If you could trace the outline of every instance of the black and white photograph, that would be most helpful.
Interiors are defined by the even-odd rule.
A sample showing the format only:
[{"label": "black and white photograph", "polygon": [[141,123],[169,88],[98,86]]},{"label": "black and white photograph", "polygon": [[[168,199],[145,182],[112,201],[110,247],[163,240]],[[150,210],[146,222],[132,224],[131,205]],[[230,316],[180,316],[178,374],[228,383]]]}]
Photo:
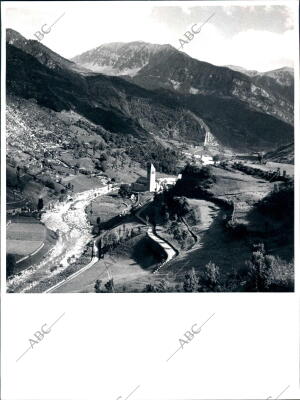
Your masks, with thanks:
[{"label": "black and white photograph", "polygon": [[126,1],[1,1],[1,396],[4,400],[300,400],[299,270],[300,215],[299,208],[299,0]]},{"label": "black and white photograph", "polygon": [[6,287],[8,293],[98,293],[294,292],[294,70],[297,53],[296,9],[291,4],[255,5],[203,5],[199,2],[170,4],[152,1],[115,3],[109,1],[86,4],[40,2],[7,4],[4,11],[6,43]]}]

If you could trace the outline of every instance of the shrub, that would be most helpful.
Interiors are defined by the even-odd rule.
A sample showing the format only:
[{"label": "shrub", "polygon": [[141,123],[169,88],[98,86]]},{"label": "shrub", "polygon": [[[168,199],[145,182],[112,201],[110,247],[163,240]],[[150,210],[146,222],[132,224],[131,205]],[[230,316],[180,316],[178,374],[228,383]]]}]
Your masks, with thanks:
[{"label": "shrub", "polygon": [[183,288],[184,292],[219,292],[223,290],[223,288],[220,282],[220,278],[219,267],[210,261],[201,271],[199,274],[196,274],[194,269],[189,273],[186,274],[184,279]]},{"label": "shrub", "polygon": [[214,264],[214,263],[210,262],[209,263],[205,265],[203,272],[201,272],[199,281],[199,285],[201,289],[201,291],[205,291],[218,292],[222,290],[222,286],[220,282],[220,276],[219,267]]},{"label": "shrub", "polygon": [[156,292],[154,285],[150,284],[147,284],[145,287],[144,292],[148,292],[146,293],[152,292]]},{"label": "shrub", "polygon": [[94,288],[96,293],[101,293],[102,290],[101,289],[102,281],[98,279],[97,279],[95,283]]},{"label": "shrub", "polygon": [[199,276],[197,276],[194,269],[191,269],[193,270],[189,273],[185,274],[183,286],[183,290],[186,292],[198,292],[199,290]]},{"label": "shrub", "polygon": [[154,284],[147,284],[144,289],[143,291],[149,293],[162,293],[167,292],[171,289],[170,288],[168,284],[165,280],[162,280]]},{"label": "shrub", "polygon": [[216,182],[216,178],[213,174],[212,166],[205,166],[201,167],[194,165],[187,164],[182,172],[182,179],[178,180],[175,185],[174,192],[180,195],[186,195],[189,197],[196,197],[205,195],[212,184]]},{"label": "shrub", "polygon": [[183,170],[182,173],[182,178],[193,178],[202,181],[207,181],[216,182],[216,178],[213,174],[211,166],[206,166],[200,167],[195,165],[187,164]]},{"label": "shrub", "polygon": [[167,230],[167,233],[173,236],[175,240],[179,242],[181,247],[181,248],[185,248],[189,246],[190,244],[190,237],[188,232],[185,226],[180,224],[176,221],[173,221]]},{"label": "shrub", "polygon": [[293,263],[288,263],[280,259],[281,258],[265,254],[263,245],[261,248],[257,248],[252,254],[251,260],[247,261],[246,264],[249,270],[246,282],[246,289],[249,291],[293,291],[294,285],[294,268]]},{"label": "shrub", "polygon": [[125,198],[129,198],[131,194],[131,190],[129,185],[126,184],[122,184],[120,187],[119,191],[118,193],[120,197]]},{"label": "shrub", "polygon": [[110,279],[105,285],[105,287],[108,293],[109,292],[114,292],[114,283],[113,279]]}]

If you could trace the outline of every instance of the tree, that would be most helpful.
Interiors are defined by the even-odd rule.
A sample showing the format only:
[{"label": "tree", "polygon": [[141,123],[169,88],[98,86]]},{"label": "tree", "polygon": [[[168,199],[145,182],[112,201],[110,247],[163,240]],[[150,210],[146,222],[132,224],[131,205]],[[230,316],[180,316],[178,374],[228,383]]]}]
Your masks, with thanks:
[{"label": "tree", "polygon": [[14,255],[12,254],[7,254],[6,257],[6,272],[7,278],[12,275],[15,271],[16,263],[16,259]]},{"label": "tree", "polygon": [[101,293],[102,289],[101,291],[101,287],[102,281],[98,279],[97,279],[95,283],[94,288],[96,293]]},{"label": "tree", "polygon": [[210,261],[209,263],[205,265],[203,273],[200,276],[199,283],[201,292],[202,291],[206,291],[217,292],[221,291],[220,276],[219,267]]},{"label": "tree", "polygon": [[197,292],[198,290],[199,277],[196,274],[194,268],[193,268],[191,272],[186,274],[184,280],[183,288],[185,292]]},{"label": "tree", "polygon": [[93,155],[95,155],[97,142],[95,139],[91,141],[93,153]]},{"label": "tree", "polygon": [[96,221],[98,228],[98,234],[100,234],[101,220],[100,216],[98,216]]},{"label": "tree", "polygon": [[120,187],[118,194],[123,198],[128,198],[131,194],[130,186],[125,184],[122,184]]},{"label": "tree", "polygon": [[294,267],[292,262],[287,262],[275,256],[266,254],[263,244],[260,244],[255,247],[250,261],[246,262],[246,264],[249,268],[246,283],[246,290],[251,291],[285,291],[294,291]]},{"label": "tree", "polygon": [[170,217],[169,212],[166,211],[164,214],[164,223],[166,224],[170,221]]},{"label": "tree", "polygon": [[213,156],[213,160],[215,165],[216,165],[216,163],[220,161],[221,157],[220,159],[220,155],[217,154]]},{"label": "tree", "polygon": [[39,198],[37,207],[39,212],[40,211],[44,208],[42,207],[44,207],[43,198]]},{"label": "tree", "polygon": [[157,291],[156,290],[155,286],[151,284],[147,284],[145,287],[144,291],[148,293],[152,293]]},{"label": "tree", "polygon": [[107,292],[114,292],[114,283],[113,278],[111,279],[105,284],[105,289],[106,287]]},{"label": "tree", "polygon": [[20,170],[21,170],[19,166],[17,166],[16,171],[16,175],[18,183],[20,183]]},{"label": "tree", "polygon": [[258,152],[258,160],[260,164],[262,164],[264,159],[264,156],[262,152]]},{"label": "tree", "polygon": [[167,292],[169,290],[169,286],[167,282],[168,281],[162,280],[160,281],[159,281],[157,285],[157,290],[155,291],[160,292]]},{"label": "tree", "polygon": [[152,292],[159,293],[157,292],[163,293],[169,291],[170,288],[169,287],[168,283],[164,280],[160,280],[158,283],[154,284],[147,284],[144,289],[144,292],[150,293],[150,292],[154,293]]},{"label": "tree", "polygon": [[248,286],[251,291],[265,291],[268,287],[268,276],[270,265],[266,261],[264,251],[258,249],[252,253],[251,260],[245,264],[249,267],[248,280]]}]

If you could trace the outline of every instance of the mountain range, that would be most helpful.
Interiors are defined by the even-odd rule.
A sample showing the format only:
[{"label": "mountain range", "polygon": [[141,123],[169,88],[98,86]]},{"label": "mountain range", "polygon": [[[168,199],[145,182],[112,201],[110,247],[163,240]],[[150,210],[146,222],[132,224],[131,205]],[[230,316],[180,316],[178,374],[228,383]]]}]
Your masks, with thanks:
[{"label": "mountain range", "polygon": [[107,130],[122,135],[131,134],[143,140],[155,140],[155,138],[202,144],[206,133],[210,132],[220,146],[238,151],[262,150],[269,151],[293,141],[293,73],[287,69],[252,75],[226,67],[220,67],[194,59],[168,45],[160,45],[141,42],[121,43],[113,43],[101,46],[68,60],[54,52],[38,41],[28,40],[10,28],[7,32],[7,94],[27,99],[35,99],[39,105],[55,111],[72,110]]}]

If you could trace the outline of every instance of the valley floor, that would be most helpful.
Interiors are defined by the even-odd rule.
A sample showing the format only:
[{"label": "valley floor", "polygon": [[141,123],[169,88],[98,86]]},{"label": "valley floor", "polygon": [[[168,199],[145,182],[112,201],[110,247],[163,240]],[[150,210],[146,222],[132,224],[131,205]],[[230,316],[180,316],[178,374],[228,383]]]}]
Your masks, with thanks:
[{"label": "valley floor", "polygon": [[[149,244],[150,239],[142,235],[129,241],[123,251],[119,247],[110,255],[105,255],[103,260],[99,260],[89,269],[73,279],[53,291],[57,293],[94,292],[94,286],[97,279],[101,279],[104,283],[113,278],[115,288],[115,292],[140,292],[144,290],[147,284],[152,284],[159,283],[162,278],[166,280],[175,288],[175,284],[182,284],[185,270],[189,270],[194,261],[194,255],[198,256],[194,251],[201,250],[205,243],[202,239],[198,245],[192,250],[181,255],[173,261],[168,262],[155,274],[153,274],[154,266],[160,262],[160,258],[154,255]],[[221,212],[219,208],[209,201],[193,199],[192,203],[197,206],[200,206],[202,211],[202,220],[197,229],[203,238],[212,227],[211,236],[215,235],[213,226],[215,219]],[[204,260],[208,259],[211,248],[209,246],[207,255]],[[190,259],[190,265],[185,262]]]},{"label": "valley floor", "polygon": [[[113,278],[115,292],[144,292],[147,285],[159,285],[163,280],[168,287],[168,291],[183,291],[184,276],[193,270],[198,274],[210,261],[220,268],[220,278],[224,283],[240,269],[244,267],[247,260],[251,258],[253,241],[257,240],[256,236],[244,238],[232,238],[224,228],[224,221],[228,216],[228,210],[212,201],[192,198],[188,199],[190,206],[200,211],[201,219],[191,227],[185,222],[191,238],[192,245],[185,248],[178,247],[168,262],[164,264],[163,250],[158,252],[149,233],[149,229],[174,246],[175,250],[178,245],[166,231],[165,225],[157,225],[154,231],[146,221],[144,207],[135,216],[130,214],[130,203],[125,203],[116,195],[108,194],[109,188],[106,186],[76,194],[68,201],[58,202],[43,215],[42,220],[46,227],[58,233],[58,240],[51,252],[38,264],[16,275],[8,280],[8,291],[15,292],[90,293],[95,292],[95,284],[98,279],[102,286],[100,291],[105,292],[104,285]],[[272,190],[273,184],[238,171],[213,168],[217,182],[210,189],[215,198],[235,202],[237,209],[237,219],[245,224],[253,230],[264,231],[264,225],[261,216],[251,212],[253,205]],[[92,234],[91,223],[95,225],[95,215],[101,215],[101,220],[106,226],[105,233],[132,231],[138,228],[138,234],[122,242],[104,254],[104,258],[98,259],[95,248],[92,254],[76,263],[85,252],[87,244],[95,240]],[[265,238],[271,254],[282,256],[287,262],[291,261],[293,251],[292,244],[275,246],[270,237]],[[143,201],[151,206],[151,197],[146,195]],[[126,214],[118,220],[118,215],[122,209]],[[109,221],[117,221],[110,226]],[[91,208],[95,213],[90,215]]]}]

